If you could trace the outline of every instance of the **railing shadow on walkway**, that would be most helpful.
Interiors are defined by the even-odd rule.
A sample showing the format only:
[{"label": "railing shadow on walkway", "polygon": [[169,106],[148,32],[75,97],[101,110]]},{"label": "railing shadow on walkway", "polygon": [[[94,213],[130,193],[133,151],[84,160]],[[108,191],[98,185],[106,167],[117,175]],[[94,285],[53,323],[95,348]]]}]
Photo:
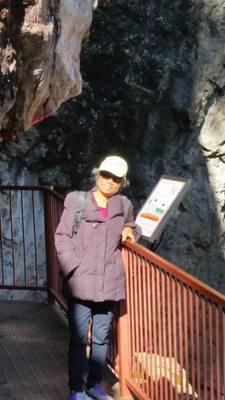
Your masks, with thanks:
[{"label": "railing shadow on walkway", "polygon": [[[38,400],[65,400],[68,396],[68,380],[67,376],[68,362],[68,340],[69,336],[67,320],[65,312],[60,307],[42,302],[20,301],[11,301],[1,300],[0,306],[0,400],[29,400],[33,399]],[[104,376],[104,383],[108,388],[109,392],[118,400],[118,385],[112,375],[106,370]]]},{"label": "railing shadow on walkway", "polygon": [[[225,368],[225,296],[216,291],[174,265],[136,243],[125,242],[122,253],[127,276],[127,302],[121,302],[111,332],[112,344],[109,350],[108,359],[116,375],[119,376],[121,396],[125,398],[133,394],[142,399],[160,400],[187,399],[222,400],[224,396]],[[39,187],[19,187],[1,186],[0,191],[1,210],[0,217],[1,245],[0,250],[2,289],[27,289],[47,291],[49,304],[57,303],[66,310],[66,304],[61,294],[61,281],[54,246],[54,233],[63,208],[63,197],[49,188]],[[44,270],[45,263],[47,267],[47,277]],[[43,249],[47,251],[43,258]]]}]

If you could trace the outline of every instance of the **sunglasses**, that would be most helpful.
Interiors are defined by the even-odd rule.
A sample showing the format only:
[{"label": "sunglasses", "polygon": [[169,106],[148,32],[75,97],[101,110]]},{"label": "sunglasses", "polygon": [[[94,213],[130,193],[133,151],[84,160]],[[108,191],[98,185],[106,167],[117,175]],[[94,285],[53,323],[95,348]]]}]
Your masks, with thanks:
[{"label": "sunglasses", "polygon": [[102,171],[101,170],[100,175],[103,179],[112,179],[114,183],[117,183],[118,184],[122,182],[123,178],[118,177],[114,175],[104,171]]}]

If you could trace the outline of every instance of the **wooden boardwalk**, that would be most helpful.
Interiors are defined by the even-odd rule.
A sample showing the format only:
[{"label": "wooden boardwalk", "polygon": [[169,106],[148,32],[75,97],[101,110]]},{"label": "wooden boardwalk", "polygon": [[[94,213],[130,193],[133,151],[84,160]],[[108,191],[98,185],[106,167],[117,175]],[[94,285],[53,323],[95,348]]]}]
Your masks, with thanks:
[{"label": "wooden boardwalk", "polygon": [[[44,303],[38,303],[14,301],[0,301],[0,400],[66,400],[68,397],[67,374],[67,358],[68,338],[69,336],[66,317],[65,313],[55,306],[51,306]],[[106,371],[104,383],[115,400],[119,398],[118,389],[118,385],[109,372]]]}]

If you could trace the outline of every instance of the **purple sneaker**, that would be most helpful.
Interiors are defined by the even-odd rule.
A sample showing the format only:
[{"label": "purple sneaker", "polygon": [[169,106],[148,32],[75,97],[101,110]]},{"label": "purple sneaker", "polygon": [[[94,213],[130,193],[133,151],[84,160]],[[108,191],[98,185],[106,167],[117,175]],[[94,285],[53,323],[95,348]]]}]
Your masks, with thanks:
[{"label": "purple sneaker", "polygon": [[107,394],[104,388],[101,383],[95,383],[93,386],[89,387],[86,388],[86,393],[91,399],[100,400],[113,400],[113,398]]},{"label": "purple sneaker", "polygon": [[84,391],[80,392],[79,392],[72,390],[71,392],[70,390],[69,399],[70,400],[87,400],[87,399],[86,395]]}]

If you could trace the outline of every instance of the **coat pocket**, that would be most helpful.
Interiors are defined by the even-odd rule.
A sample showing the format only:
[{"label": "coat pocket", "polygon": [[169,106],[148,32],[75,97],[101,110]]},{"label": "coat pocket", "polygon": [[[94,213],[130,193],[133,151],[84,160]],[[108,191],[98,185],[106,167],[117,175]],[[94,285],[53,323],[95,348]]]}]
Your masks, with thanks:
[{"label": "coat pocket", "polygon": [[63,278],[63,283],[66,284],[73,276],[76,272],[76,271],[79,267],[81,263],[81,261],[76,265],[77,266],[73,268],[66,277]]}]

